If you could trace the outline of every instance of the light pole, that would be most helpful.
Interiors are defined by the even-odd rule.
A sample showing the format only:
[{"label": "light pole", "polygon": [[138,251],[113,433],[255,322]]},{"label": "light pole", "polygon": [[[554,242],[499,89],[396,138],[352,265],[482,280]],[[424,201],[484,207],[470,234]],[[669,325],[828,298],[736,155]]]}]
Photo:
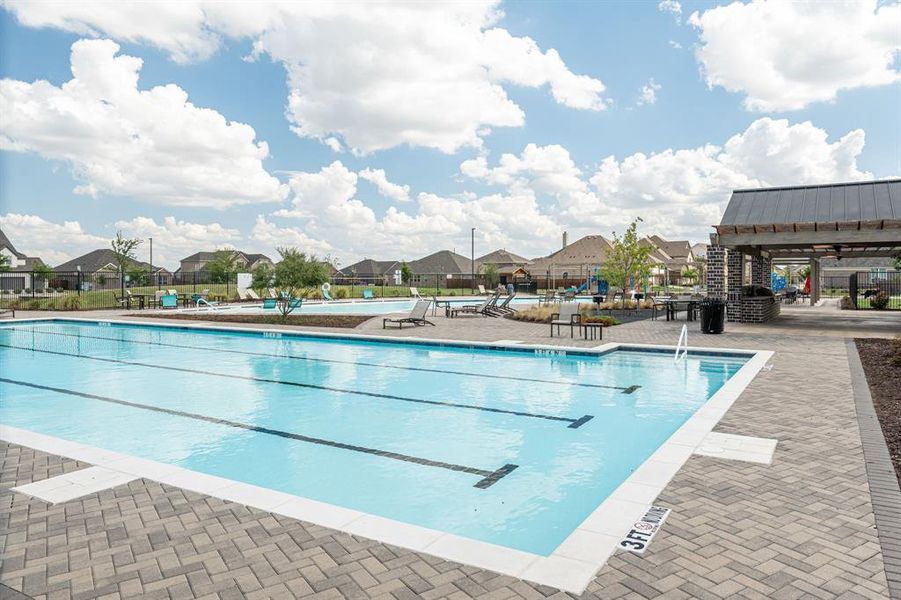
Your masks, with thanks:
[{"label": "light pole", "polygon": [[[149,275],[152,283],[153,273],[153,238],[149,236],[150,260],[149,258],[150,264],[150,273]],[[159,279],[157,282],[159,290]]]},{"label": "light pole", "polygon": [[474,233],[477,228],[473,227],[471,229],[471,293],[474,293],[475,286],[474,279]]}]

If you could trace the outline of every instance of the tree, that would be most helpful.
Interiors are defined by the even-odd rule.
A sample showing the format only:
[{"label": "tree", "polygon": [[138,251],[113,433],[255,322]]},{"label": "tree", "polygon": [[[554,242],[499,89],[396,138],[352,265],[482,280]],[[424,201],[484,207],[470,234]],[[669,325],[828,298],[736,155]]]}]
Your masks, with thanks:
[{"label": "tree", "polygon": [[694,265],[698,275],[698,280],[701,285],[706,285],[707,275],[707,260],[705,256],[701,256],[694,260]]},{"label": "tree", "polygon": [[405,260],[403,261],[401,267],[401,278],[403,283],[408,284],[410,283],[414,274],[412,269]]},{"label": "tree", "polygon": [[220,249],[215,252],[213,257],[207,265],[207,269],[210,275],[210,282],[219,284],[226,283],[230,274],[237,272],[240,265],[240,254],[234,250],[226,249]]},{"label": "tree", "polygon": [[150,282],[150,274],[149,270],[136,264],[134,264],[126,270],[126,274],[127,274],[132,286],[135,287],[147,286]]},{"label": "tree", "polygon": [[698,271],[690,266],[684,269],[681,274],[682,278],[692,283],[694,283],[698,278]]},{"label": "tree", "polygon": [[33,286],[38,288],[37,281],[43,280],[45,288],[49,286],[49,282],[53,275],[53,270],[48,266],[41,262],[39,262],[32,268],[33,276]]},{"label": "tree", "polygon": [[481,266],[482,273],[484,276],[487,288],[493,288],[497,286],[499,281],[499,271],[497,265],[492,263],[486,263]]},{"label": "tree", "polygon": [[114,253],[114,260],[117,264],[119,275],[124,274],[129,266],[135,261],[135,249],[144,241],[137,238],[132,239],[123,237],[121,231],[117,231],[116,238],[111,241],[111,246]]},{"label": "tree", "polygon": [[5,255],[0,254],[0,272],[6,272],[10,270],[10,265],[11,261],[9,257]]},{"label": "tree", "polygon": [[901,270],[901,254],[894,256],[893,259],[893,265],[896,270]]},{"label": "tree", "polygon": [[277,307],[284,321],[288,316],[299,304],[299,299],[307,297],[309,293],[328,281],[329,274],[324,262],[319,261],[315,256],[309,256],[295,248],[278,248],[281,260],[274,268],[274,284],[278,291]]},{"label": "tree", "polygon": [[629,287],[631,280],[636,283],[645,281],[650,277],[652,264],[650,256],[655,247],[650,244],[640,244],[637,232],[637,219],[631,223],[622,237],[618,236],[615,232],[611,250],[601,267],[602,277],[612,284],[621,287],[624,293]]},{"label": "tree", "polygon": [[263,291],[272,285],[273,275],[274,275],[272,266],[267,262],[259,262],[251,271],[252,280],[251,283],[251,288],[258,292],[261,295],[263,295]]}]

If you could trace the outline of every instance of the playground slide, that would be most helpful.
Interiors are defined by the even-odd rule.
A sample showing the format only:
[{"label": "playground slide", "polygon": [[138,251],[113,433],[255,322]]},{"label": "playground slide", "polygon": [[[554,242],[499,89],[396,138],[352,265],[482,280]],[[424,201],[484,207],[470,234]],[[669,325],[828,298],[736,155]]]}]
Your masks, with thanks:
[{"label": "playground slide", "polygon": [[576,289],[576,293],[582,293],[587,290],[588,286],[588,283],[584,283]]}]

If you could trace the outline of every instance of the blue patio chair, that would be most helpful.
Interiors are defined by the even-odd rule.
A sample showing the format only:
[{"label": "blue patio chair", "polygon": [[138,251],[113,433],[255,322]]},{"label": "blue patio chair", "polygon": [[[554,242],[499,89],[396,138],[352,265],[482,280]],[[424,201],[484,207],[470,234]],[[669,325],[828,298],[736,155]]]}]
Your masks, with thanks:
[{"label": "blue patio chair", "polygon": [[177,303],[178,299],[177,295],[173,294],[163,294],[160,299],[160,305],[162,309],[171,308],[177,308]]},{"label": "blue patio chair", "polygon": [[330,290],[328,287],[322,286],[321,290],[323,297],[326,301],[331,301],[335,299],[330,295]]},{"label": "blue patio chair", "polygon": [[368,288],[364,288],[363,293],[363,299],[374,299],[374,294],[372,289]]},{"label": "blue patio chair", "polygon": [[278,301],[274,298],[267,298],[263,300],[263,309],[272,309],[276,308],[277,302]]}]

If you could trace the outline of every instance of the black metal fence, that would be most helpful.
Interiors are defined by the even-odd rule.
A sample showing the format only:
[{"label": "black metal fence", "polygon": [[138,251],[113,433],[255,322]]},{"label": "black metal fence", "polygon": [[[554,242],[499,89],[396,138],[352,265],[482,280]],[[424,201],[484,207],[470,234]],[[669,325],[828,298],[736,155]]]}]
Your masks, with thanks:
[{"label": "black metal fence", "polygon": [[105,271],[91,272],[73,271],[48,273],[25,271],[0,271],[0,307],[36,310],[62,310],[118,308],[133,303],[122,300],[130,294],[134,298],[145,297],[144,303],[136,301],[132,304],[152,306],[156,291],[174,289],[181,294],[201,293],[205,291],[230,300],[237,295],[236,272],[222,277],[214,277],[208,272],[176,273],[160,272],[153,275],[143,274],[133,278],[128,275],[122,276],[117,272]]},{"label": "black metal fence", "polygon": [[901,271],[894,270],[887,271],[870,271],[853,273],[847,278],[848,294],[854,307],[861,309],[886,309],[901,310]]}]

